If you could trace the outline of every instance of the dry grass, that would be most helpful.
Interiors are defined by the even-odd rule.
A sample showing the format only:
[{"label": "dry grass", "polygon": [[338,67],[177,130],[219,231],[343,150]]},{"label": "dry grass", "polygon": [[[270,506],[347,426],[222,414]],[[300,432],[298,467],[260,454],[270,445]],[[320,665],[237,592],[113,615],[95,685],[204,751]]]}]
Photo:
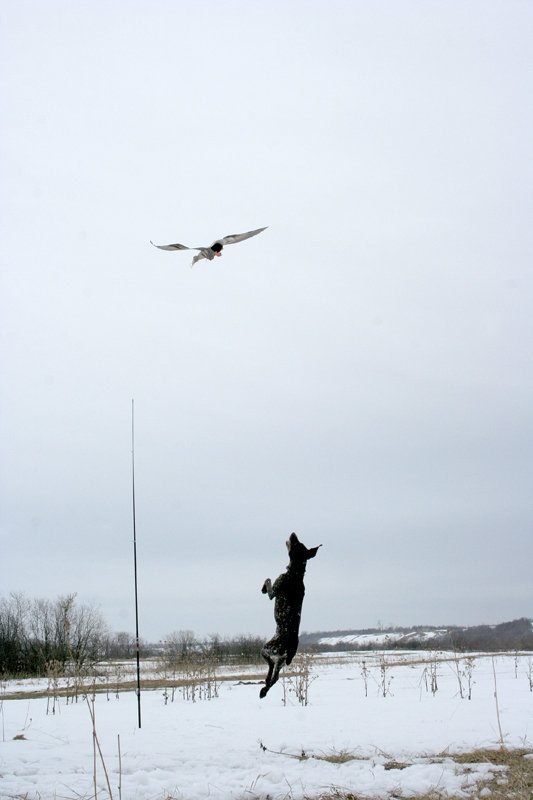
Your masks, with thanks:
[{"label": "dry grass", "polygon": [[314,755],[313,757],[316,759],[326,761],[330,763],[342,764],[347,762],[358,758],[353,751],[343,750],[339,751],[333,750],[332,753],[321,755]]},{"label": "dry grass", "polygon": [[490,793],[483,795],[497,800],[531,800],[533,796],[533,751],[529,749],[513,749],[501,748],[497,750],[482,749],[467,754],[452,756],[457,763],[467,764],[472,763],[488,763],[506,767],[505,772],[497,774],[494,778],[479,785],[479,790],[476,794],[484,788],[488,789]]},{"label": "dry grass", "polygon": [[[88,681],[80,684],[76,687],[70,686],[60,686],[52,690],[45,686],[34,690],[2,693],[2,700],[25,699],[34,699],[51,696],[60,697],[74,697],[76,694],[81,697],[87,695],[121,692],[135,692],[138,686],[135,679],[124,680],[117,684],[113,682],[107,684],[102,682]],[[180,688],[191,683],[190,679],[178,677],[174,678],[141,678],[141,690],[145,691],[169,688]],[[264,683],[264,674],[222,674],[217,674],[217,682],[257,683],[257,685]],[[285,676],[289,677],[295,673],[288,671]]]},{"label": "dry grass", "polygon": [[[434,759],[452,758],[457,764],[466,765],[470,764],[487,763],[505,767],[505,771],[499,771],[489,780],[479,782],[468,796],[474,800],[484,800],[488,797],[492,800],[533,800],[533,756],[533,751],[528,749],[513,749],[501,748],[497,750],[483,749],[463,754],[454,754],[444,753]],[[442,794],[436,790],[422,795],[404,795],[393,792],[387,800],[425,800],[465,800],[465,794],[456,795]],[[334,763],[341,763],[360,758],[349,751],[335,751],[331,754],[322,756],[311,755],[304,753],[291,756],[299,759],[316,758]],[[368,796],[334,789],[317,797],[306,797],[305,800],[368,800]],[[405,762],[397,762],[392,760],[383,765],[385,769],[404,769],[410,765]],[[246,800],[272,800],[267,794],[265,799],[247,791]],[[160,800],[184,800],[173,795],[164,795]],[[293,800],[291,792],[277,800]]]},{"label": "dry grass", "polygon": [[[533,751],[529,749],[508,749],[503,747],[497,750],[481,749],[469,753],[459,754],[442,754],[441,758],[450,758],[458,764],[466,765],[471,764],[488,763],[506,768],[502,771],[498,771],[491,779],[479,782],[469,795],[474,800],[484,800],[488,797],[492,800],[533,800]],[[409,795],[409,800],[460,800],[464,800],[465,794],[456,795],[442,794],[437,791],[432,791],[422,795]],[[363,800],[363,796],[335,790],[312,800]],[[402,769],[409,765],[405,763],[391,761],[384,765],[385,769]],[[399,800],[403,795],[392,793],[389,800]]]},{"label": "dry grass", "polygon": [[[481,749],[467,753],[457,754],[443,753],[429,760],[440,761],[451,758],[456,764],[464,765],[486,763],[505,768],[496,773],[490,779],[479,781],[469,792],[452,795],[433,790],[428,793],[416,795],[403,795],[395,791],[390,794],[388,800],[454,800],[464,800],[465,795],[473,800],[484,800],[488,798],[495,800],[533,800],[533,751],[529,749],[508,749],[504,747],[497,750],[489,749]],[[303,751],[299,754],[292,754],[285,752],[279,754],[302,760],[312,758],[338,764],[363,758],[352,751],[343,750],[321,755],[311,754]],[[330,792],[316,797],[306,797],[305,800],[368,800],[368,796],[333,788]],[[383,764],[385,770],[403,770],[411,765],[407,762],[399,762],[391,760]],[[268,796],[264,798],[247,792],[247,800],[272,800]],[[279,798],[277,800],[292,800],[292,794]],[[168,795],[164,800],[178,800]],[[262,749],[267,750],[261,742]]]},{"label": "dry grass", "polygon": [[404,769],[410,766],[410,764],[405,762],[398,762],[392,759],[392,761],[385,763],[383,766],[385,770],[394,770],[392,769],[400,770]]}]

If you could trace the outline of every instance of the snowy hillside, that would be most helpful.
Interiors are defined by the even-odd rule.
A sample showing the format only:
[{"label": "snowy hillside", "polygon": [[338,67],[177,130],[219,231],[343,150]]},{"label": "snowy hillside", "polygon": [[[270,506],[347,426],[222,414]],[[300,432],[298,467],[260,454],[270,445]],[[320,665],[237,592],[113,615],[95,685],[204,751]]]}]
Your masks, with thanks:
[{"label": "snowy hillside", "polygon": [[325,631],[311,633],[305,632],[300,635],[301,646],[318,645],[324,648],[372,649],[376,648],[414,648],[448,650],[463,652],[488,652],[526,650],[533,650],[533,621],[529,618],[523,617],[508,622],[461,627],[454,625],[439,628],[432,626],[416,626],[410,629],[405,627],[375,628],[360,630]]},{"label": "snowy hillside", "polygon": [[348,644],[357,646],[362,649],[376,647],[385,647],[393,642],[405,644],[415,641],[421,643],[446,634],[446,629],[441,630],[415,631],[411,631],[407,633],[401,632],[385,632],[377,634],[353,634],[342,636],[325,637],[318,639],[318,643],[322,645],[327,645],[336,646]]}]

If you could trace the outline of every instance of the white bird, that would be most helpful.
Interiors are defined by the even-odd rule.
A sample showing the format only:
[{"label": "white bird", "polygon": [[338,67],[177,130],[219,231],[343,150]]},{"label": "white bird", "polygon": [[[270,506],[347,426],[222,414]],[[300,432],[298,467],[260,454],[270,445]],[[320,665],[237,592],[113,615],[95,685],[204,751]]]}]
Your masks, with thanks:
[{"label": "white bird", "polygon": [[155,244],[151,241],[149,242],[159,249],[170,251],[179,250],[198,250],[199,254],[194,257],[191,264],[191,267],[198,261],[202,259],[213,260],[215,256],[221,257],[222,250],[225,245],[236,243],[257,235],[266,229],[265,227],[259,229],[240,234],[229,235],[214,241],[209,247],[191,248],[178,243],[161,246]]}]

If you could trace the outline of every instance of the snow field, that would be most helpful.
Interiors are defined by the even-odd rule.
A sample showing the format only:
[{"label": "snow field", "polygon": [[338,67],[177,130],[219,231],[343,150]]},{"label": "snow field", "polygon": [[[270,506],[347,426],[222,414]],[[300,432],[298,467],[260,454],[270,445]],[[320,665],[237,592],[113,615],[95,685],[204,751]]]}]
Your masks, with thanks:
[{"label": "snow field", "polygon": [[[309,705],[301,706],[291,692],[284,706],[281,680],[263,701],[258,698],[260,685],[228,681],[221,684],[218,698],[191,703],[176,692],[174,702],[165,703],[162,689],[142,693],[142,729],[137,728],[137,698],[132,692],[115,695],[96,694],[94,704],[97,734],[115,800],[129,800],[162,800],[169,797],[190,800],[267,797],[311,798],[335,787],[370,798],[388,798],[393,792],[407,796],[435,789],[443,793],[472,796],[479,780],[502,769],[488,764],[457,764],[447,755],[500,744],[491,657],[476,657],[472,674],[472,699],[461,699],[454,663],[438,663],[438,690],[434,695],[425,689],[424,663],[404,663],[385,670],[390,692],[383,698],[378,656],[357,654],[335,663],[319,658],[314,671],[318,678],[309,686]],[[94,797],[94,758],[91,716],[85,700],[69,705],[61,698],[58,713],[46,715],[47,697],[35,699],[0,700],[0,798],[25,797],[29,800],[52,800]],[[527,655],[519,660],[516,672],[514,655],[495,657],[499,715],[504,742],[511,747],[527,746],[532,741],[533,699],[527,676]],[[106,778],[97,752],[97,782],[99,797],[108,797]],[[346,751],[356,757],[339,764],[323,758]],[[370,669],[367,697],[361,671],[362,658]],[[398,655],[387,653],[387,662],[398,660]],[[393,762],[405,763],[405,769],[395,768]]]}]

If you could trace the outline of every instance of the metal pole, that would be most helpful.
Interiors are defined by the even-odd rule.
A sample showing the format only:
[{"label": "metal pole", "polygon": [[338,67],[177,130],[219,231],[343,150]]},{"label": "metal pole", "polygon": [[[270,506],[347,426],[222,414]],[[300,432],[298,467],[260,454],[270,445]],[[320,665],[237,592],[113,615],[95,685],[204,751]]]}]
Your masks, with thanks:
[{"label": "metal pole", "polygon": [[134,401],[132,398],[132,485],[133,507],[133,533],[134,555],[134,574],[135,596],[136,643],[137,680],[137,688],[136,692],[138,700],[138,723],[140,729],[141,727],[141,699],[140,676],[140,662],[139,639],[138,601],[137,564],[136,533],[135,498],[135,475],[134,452]]}]

